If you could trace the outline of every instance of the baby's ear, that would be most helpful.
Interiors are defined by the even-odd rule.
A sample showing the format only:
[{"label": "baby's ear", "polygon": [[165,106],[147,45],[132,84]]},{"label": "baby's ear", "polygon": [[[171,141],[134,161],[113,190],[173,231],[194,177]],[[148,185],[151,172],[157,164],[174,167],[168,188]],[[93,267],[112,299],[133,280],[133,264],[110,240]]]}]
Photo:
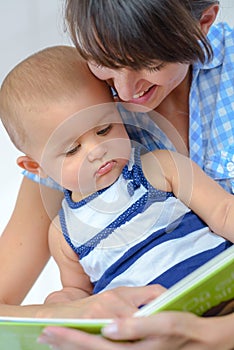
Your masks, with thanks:
[{"label": "baby's ear", "polygon": [[25,155],[26,156],[21,156],[17,158],[17,165],[25,170],[29,171],[29,172],[37,175],[41,177],[47,177],[42,169],[39,164],[30,157]]}]

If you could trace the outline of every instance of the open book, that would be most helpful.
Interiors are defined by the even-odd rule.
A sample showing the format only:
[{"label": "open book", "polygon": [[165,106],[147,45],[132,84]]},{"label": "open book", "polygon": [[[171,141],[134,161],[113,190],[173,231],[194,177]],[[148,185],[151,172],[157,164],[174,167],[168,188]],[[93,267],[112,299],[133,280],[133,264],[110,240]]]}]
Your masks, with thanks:
[{"label": "open book", "polygon": [[[234,311],[234,245],[229,248],[177,283],[156,299],[143,307],[133,315],[137,317],[147,316],[163,310],[170,310],[189,311],[199,315],[208,316],[229,313]],[[51,319],[0,317],[0,350],[49,350],[49,347],[36,343],[36,339],[41,333],[44,327],[48,325],[53,325],[69,327],[80,329],[92,333],[100,333],[101,328],[112,321],[111,319]]]}]

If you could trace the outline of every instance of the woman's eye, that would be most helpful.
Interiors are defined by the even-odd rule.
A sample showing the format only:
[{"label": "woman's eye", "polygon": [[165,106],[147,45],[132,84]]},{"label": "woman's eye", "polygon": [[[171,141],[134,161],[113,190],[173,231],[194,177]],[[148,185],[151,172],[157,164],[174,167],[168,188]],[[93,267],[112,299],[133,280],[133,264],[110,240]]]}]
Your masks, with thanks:
[{"label": "woman's eye", "polygon": [[97,130],[97,135],[99,135],[103,136],[107,134],[108,134],[108,132],[112,129],[112,125],[111,124],[106,127],[98,131]]},{"label": "woman's eye", "polygon": [[96,69],[101,69],[105,67],[101,64],[94,61],[89,61],[89,64],[95,68]]},{"label": "woman's eye", "polygon": [[78,150],[80,147],[80,145],[77,145],[75,146],[71,149],[66,152],[66,155],[69,156],[76,154]]},{"label": "woman's eye", "polygon": [[151,73],[159,71],[163,68],[165,67],[165,63],[162,63],[157,66],[153,67],[148,67],[147,70]]},{"label": "woman's eye", "polygon": [[99,64],[95,64],[95,68],[98,69],[103,69],[105,67],[103,65]]}]

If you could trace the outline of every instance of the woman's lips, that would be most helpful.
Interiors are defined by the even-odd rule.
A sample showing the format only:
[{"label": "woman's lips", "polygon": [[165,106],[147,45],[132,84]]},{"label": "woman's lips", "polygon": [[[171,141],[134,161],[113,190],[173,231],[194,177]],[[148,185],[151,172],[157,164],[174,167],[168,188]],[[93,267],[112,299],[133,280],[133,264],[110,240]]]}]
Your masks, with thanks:
[{"label": "woman's lips", "polygon": [[96,173],[97,176],[101,176],[106,174],[110,172],[112,170],[116,163],[116,161],[112,161],[114,160],[107,162],[98,169]]},{"label": "woman's lips", "polygon": [[130,99],[132,100],[127,101],[128,103],[143,104],[147,102],[151,97],[154,93],[157,88],[157,85],[154,85],[151,87],[142,95],[142,93],[136,94],[135,96],[139,95],[139,97],[135,98]]}]

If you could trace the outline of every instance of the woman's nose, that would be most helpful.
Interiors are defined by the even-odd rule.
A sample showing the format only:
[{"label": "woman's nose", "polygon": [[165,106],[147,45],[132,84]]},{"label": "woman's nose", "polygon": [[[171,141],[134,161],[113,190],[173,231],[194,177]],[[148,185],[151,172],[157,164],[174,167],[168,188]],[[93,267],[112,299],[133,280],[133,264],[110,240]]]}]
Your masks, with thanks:
[{"label": "woman's nose", "polygon": [[116,71],[113,77],[113,81],[115,89],[117,92],[120,99],[124,101],[128,101],[132,99],[134,95],[135,91],[136,83],[136,79],[135,72],[130,71],[125,69],[121,70]]}]

